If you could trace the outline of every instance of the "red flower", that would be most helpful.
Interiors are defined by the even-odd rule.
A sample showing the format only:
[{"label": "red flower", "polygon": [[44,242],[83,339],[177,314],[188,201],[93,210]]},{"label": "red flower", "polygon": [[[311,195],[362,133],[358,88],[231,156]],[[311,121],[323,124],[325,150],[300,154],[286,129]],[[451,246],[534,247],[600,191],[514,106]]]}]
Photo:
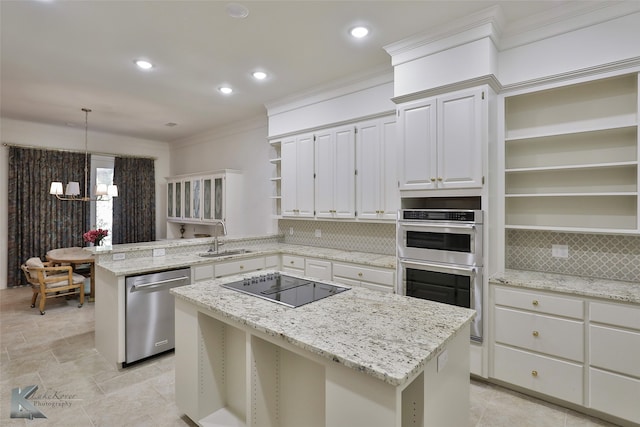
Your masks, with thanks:
[{"label": "red flower", "polygon": [[85,242],[97,243],[101,241],[102,239],[108,235],[108,230],[102,229],[96,229],[94,230],[90,230],[82,235]]}]

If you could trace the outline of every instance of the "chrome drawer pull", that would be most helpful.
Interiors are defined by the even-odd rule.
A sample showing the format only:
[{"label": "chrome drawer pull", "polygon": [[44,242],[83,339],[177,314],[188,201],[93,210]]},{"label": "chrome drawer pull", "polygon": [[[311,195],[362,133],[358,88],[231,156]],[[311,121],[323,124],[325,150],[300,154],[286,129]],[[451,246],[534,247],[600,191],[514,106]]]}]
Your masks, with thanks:
[{"label": "chrome drawer pull", "polygon": [[533,335],[534,337],[538,337],[539,336],[539,332],[537,331],[533,331]]},{"label": "chrome drawer pull", "polygon": [[537,377],[538,375],[538,371],[534,370],[531,372],[531,374],[533,377]]},{"label": "chrome drawer pull", "polygon": [[534,306],[538,306],[539,304],[538,300],[533,300],[532,303]]}]

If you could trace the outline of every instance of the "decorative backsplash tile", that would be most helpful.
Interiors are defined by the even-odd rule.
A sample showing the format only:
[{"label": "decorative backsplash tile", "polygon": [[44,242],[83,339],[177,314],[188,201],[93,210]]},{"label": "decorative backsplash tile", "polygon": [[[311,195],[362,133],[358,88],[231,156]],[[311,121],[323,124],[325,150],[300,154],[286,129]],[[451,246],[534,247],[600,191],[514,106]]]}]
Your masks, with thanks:
[{"label": "decorative backsplash tile", "polygon": [[[538,271],[636,282],[640,282],[640,237],[636,236],[562,233],[543,231],[517,230],[506,230],[506,268]],[[556,258],[551,256],[551,249],[553,244],[568,245],[569,249],[569,258]]]},{"label": "decorative backsplash tile", "polygon": [[[341,222],[304,220],[278,220],[279,234],[284,234],[284,243],[353,251],[374,253],[388,255],[396,255],[396,232],[395,223],[379,223]],[[316,230],[320,230],[320,237],[316,237]]]}]

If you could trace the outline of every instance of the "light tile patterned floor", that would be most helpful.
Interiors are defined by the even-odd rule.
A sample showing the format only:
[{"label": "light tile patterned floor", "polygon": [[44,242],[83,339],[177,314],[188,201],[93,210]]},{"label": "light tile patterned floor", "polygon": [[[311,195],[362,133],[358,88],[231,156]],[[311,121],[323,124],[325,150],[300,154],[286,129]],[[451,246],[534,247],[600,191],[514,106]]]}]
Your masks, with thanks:
[{"label": "light tile patterned floor", "polygon": [[[78,309],[76,300],[52,299],[47,302],[46,315],[41,316],[37,308],[30,309],[31,288],[14,288],[0,291],[0,426],[36,426],[93,427],[149,426],[153,427],[196,426],[193,422],[179,412],[174,402],[174,356],[170,354],[121,370],[109,365],[94,348],[94,306],[91,302]],[[471,414],[470,427],[540,427],[611,426],[611,424],[483,382],[471,381]],[[49,406],[38,406],[48,418],[30,420],[10,418],[11,389],[37,384],[36,394]]]}]

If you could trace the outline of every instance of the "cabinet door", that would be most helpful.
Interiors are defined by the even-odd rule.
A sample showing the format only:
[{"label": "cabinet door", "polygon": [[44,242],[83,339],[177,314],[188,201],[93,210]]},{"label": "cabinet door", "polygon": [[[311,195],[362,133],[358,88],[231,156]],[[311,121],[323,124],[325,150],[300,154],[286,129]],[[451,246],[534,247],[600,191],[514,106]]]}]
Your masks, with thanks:
[{"label": "cabinet door", "polygon": [[175,217],[174,202],[174,194],[175,182],[171,181],[167,183],[167,218],[170,219]]},{"label": "cabinet door", "polygon": [[213,178],[213,186],[214,196],[213,200],[214,204],[213,213],[213,218],[217,220],[226,220],[225,203],[226,197],[225,180],[224,176],[219,175]]},{"label": "cabinet door", "polygon": [[305,276],[311,277],[322,280],[332,280],[332,264],[330,261],[311,259],[305,259]]},{"label": "cabinet door", "polygon": [[443,96],[438,98],[438,117],[437,176],[438,188],[469,188],[482,186],[483,142],[484,117],[483,108],[483,93],[481,89],[474,89]]},{"label": "cabinet door", "polygon": [[313,217],[314,213],[314,141],[312,133],[281,141],[282,142],[281,148],[282,160],[281,164],[282,178],[282,208],[283,216],[308,217]]},{"label": "cabinet door", "polygon": [[213,219],[213,210],[214,206],[213,203],[214,198],[213,187],[213,177],[205,177],[202,181],[202,218],[204,221]]},{"label": "cabinet door", "polygon": [[436,127],[436,100],[434,98],[406,104],[399,111],[400,141],[401,148],[399,165],[400,183],[400,189],[408,190],[415,189],[433,189],[436,185]]},{"label": "cabinet door", "polygon": [[356,151],[357,174],[356,179],[356,192],[358,217],[364,219],[384,219],[395,220],[400,198],[398,189],[397,164],[396,128],[395,115],[387,118],[362,123],[358,128]]},{"label": "cabinet door", "polygon": [[182,181],[176,181],[174,184],[175,193],[174,196],[174,211],[175,215],[174,218],[183,218],[183,212],[182,208],[183,206],[183,202]]},{"label": "cabinet door", "polygon": [[317,134],[315,140],[315,208],[317,217],[340,218],[353,218],[355,214],[355,147],[354,128],[350,126],[334,129]]},{"label": "cabinet door", "polygon": [[356,185],[357,193],[357,203],[358,217],[364,219],[379,219],[382,203],[381,194],[383,167],[383,161],[382,157],[380,128],[377,119],[361,124],[358,129],[356,152],[357,164],[357,181]]},{"label": "cabinet door", "polygon": [[314,161],[315,163],[315,209],[317,217],[333,217],[335,194],[334,178],[335,170],[335,145],[332,131],[328,130],[315,135]]},{"label": "cabinet door", "polygon": [[184,202],[184,206],[183,219],[190,219],[201,220],[201,185],[202,179],[199,177],[189,179],[185,179],[183,182]]}]

